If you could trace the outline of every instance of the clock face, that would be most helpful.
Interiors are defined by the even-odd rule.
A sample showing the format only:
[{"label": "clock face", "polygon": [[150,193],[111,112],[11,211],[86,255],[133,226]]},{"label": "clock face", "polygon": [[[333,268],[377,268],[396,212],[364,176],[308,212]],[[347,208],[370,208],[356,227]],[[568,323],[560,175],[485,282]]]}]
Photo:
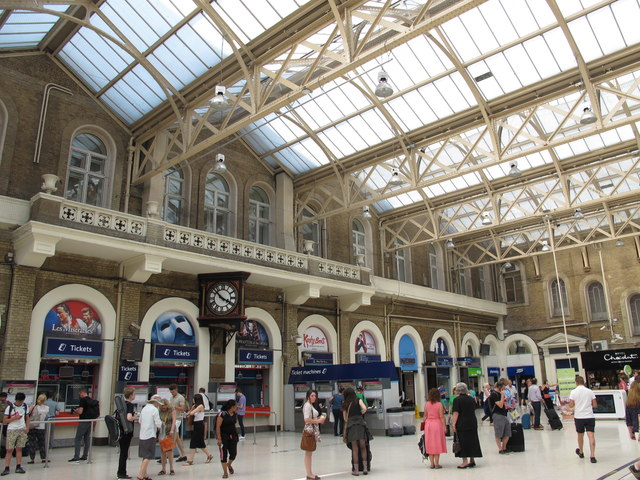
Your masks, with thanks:
[{"label": "clock face", "polygon": [[207,305],[212,312],[217,315],[225,315],[233,311],[238,304],[239,297],[237,289],[235,285],[229,282],[218,282],[209,288],[206,297]]}]

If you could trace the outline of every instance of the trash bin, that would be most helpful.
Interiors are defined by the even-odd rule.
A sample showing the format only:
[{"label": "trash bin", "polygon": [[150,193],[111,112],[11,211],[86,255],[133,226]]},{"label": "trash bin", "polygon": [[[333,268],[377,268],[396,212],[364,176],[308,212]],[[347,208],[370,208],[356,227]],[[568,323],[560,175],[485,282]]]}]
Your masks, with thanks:
[{"label": "trash bin", "polygon": [[406,406],[402,407],[403,431],[404,435],[413,435],[416,433],[416,429],[414,421],[415,410],[413,406]]},{"label": "trash bin", "polygon": [[401,407],[394,407],[386,409],[386,435],[394,437],[395,436],[401,436],[404,434],[403,421],[403,412]]}]

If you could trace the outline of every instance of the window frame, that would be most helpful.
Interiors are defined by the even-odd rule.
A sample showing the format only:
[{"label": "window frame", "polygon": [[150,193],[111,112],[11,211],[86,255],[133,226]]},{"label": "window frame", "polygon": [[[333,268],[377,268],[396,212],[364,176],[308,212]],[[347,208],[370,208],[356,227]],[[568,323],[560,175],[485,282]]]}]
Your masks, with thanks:
[{"label": "window frame", "polygon": [[[315,209],[308,207],[303,208],[301,215],[303,220],[311,218],[315,219],[301,226],[299,230],[299,234],[301,241],[300,250],[303,251],[305,241],[310,240],[314,242],[311,254],[322,258],[326,258],[325,245],[325,223],[324,219],[319,220],[315,218],[316,216]],[[309,239],[308,231],[312,232]],[[306,232],[305,229],[309,229]]]},{"label": "window frame", "polygon": [[[163,221],[176,225],[183,225],[185,218],[186,196],[185,197],[186,181],[184,170],[179,165],[175,165],[164,171],[164,189],[162,209],[161,213]],[[167,218],[168,205],[171,200],[179,200],[179,209],[177,221],[174,222]],[[170,192],[170,181],[178,181],[173,176],[174,172],[180,175],[178,183],[180,184],[180,196]]]},{"label": "window frame", "polygon": [[[231,231],[232,225],[231,219],[232,215],[231,205],[232,199],[231,185],[224,176],[212,170],[205,175],[204,190],[205,192],[203,202],[204,224],[204,230],[218,235],[229,236],[233,236]],[[214,183],[209,181],[210,177],[214,177],[221,180],[226,189],[223,191],[210,187]],[[219,212],[223,214],[225,225],[225,233],[221,233],[217,232],[218,226],[217,221]],[[226,207],[218,207],[218,200],[221,195],[226,195]],[[213,199],[213,204],[207,203],[208,193],[212,193]],[[209,218],[213,218],[213,225],[210,225]]]},{"label": "window frame", "polygon": [[[248,233],[248,240],[252,242],[268,246],[272,246],[273,242],[273,217],[274,213],[272,197],[264,187],[257,185],[252,185],[249,190],[249,196]],[[263,193],[262,200],[257,200],[252,197],[254,191]],[[261,217],[258,212],[267,207],[268,218]],[[263,227],[266,227],[266,235],[259,232],[264,232]],[[252,222],[256,224],[252,229]],[[267,198],[268,203],[263,200]],[[264,239],[265,235],[268,238]],[[255,205],[255,214],[254,212]]]},{"label": "window frame", "polygon": [[[629,310],[629,321],[631,333],[634,336],[640,336],[640,293],[635,293],[630,295],[627,301],[627,305]],[[634,303],[637,304],[634,308]]]},{"label": "window frame", "polygon": [[[74,131],[69,141],[68,150],[67,165],[64,182],[63,197],[68,200],[103,208],[110,208],[116,149],[112,138],[104,131],[85,126]],[[95,138],[102,144],[106,153],[93,152],[73,145],[77,138],[82,135],[87,135]],[[89,184],[96,184],[90,181],[91,178],[99,178],[103,189],[99,192],[100,198],[94,202],[87,201]],[[73,174],[81,176],[82,189],[77,198],[70,198],[68,194],[71,183],[71,178]],[[84,168],[73,166],[72,161],[75,153],[80,153],[84,158]],[[94,159],[99,159],[102,163],[101,173],[90,170]]]},{"label": "window frame", "polygon": [[[587,302],[587,309],[589,313],[590,320],[607,320],[609,317],[607,302],[604,289],[603,283],[597,280],[593,280],[587,284],[585,291]],[[599,286],[601,298],[599,300],[602,305],[603,309],[599,311],[594,311],[594,302],[599,299],[593,298],[592,293],[592,287],[597,286],[595,285]]]},{"label": "window frame", "polygon": [[566,316],[570,314],[567,289],[565,280],[560,277],[560,288],[553,286],[558,282],[558,278],[553,278],[549,283],[550,304],[551,308],[551,313],[553,317],[562,316],[563,313],[559,303],[557,303],[558,297],[558,290],[562,299],[564,307],[564,315]]}]

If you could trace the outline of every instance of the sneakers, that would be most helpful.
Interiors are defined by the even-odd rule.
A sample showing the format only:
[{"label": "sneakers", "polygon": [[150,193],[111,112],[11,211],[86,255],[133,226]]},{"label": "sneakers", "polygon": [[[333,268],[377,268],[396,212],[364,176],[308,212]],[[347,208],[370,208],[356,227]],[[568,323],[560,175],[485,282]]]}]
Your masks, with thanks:
[{"label": "sneakers", "polygon": [[86,456],[82,456],[84,457],[80,457],[81,462],[82,461],[85,461],[89,458]]},{"label": "sneakers", "polygon": [[575,452],[579,457],[580,458],[584,458],[584,453],[579,450],[581,449],[577,448],[576,448]]},{"label": "sneakers", "polygon": [[245,440],[245,436],[239,436],[239,440],[241,441]]},{"label": "sneakers", "polygon": [[24,474],[26,473],[24,469],[20,466],[22,465],[18,465],[15,470],[15,473]]},{"label": "sneakers", "polygon": [[126,474],[122,475],[118,475],[117,478],[120,479],[124,480],[128,480],[132,479],[132,477]]},{"label": "sneakers", "polygon": [[187,461],[187,456],[180,456],[176,461],[176,462],[180,463],[178,462],[183,462]]},{"label": "sneakers", "polygon": [[69,460],[67,461],[70,463],[78,463],[80,462],[80,458],[75,457]]},{"label": "sneakers", "polygon": [[10,472],[9,468],[5,468],[0,474],[0,476],[5,476],[9,474]]}]

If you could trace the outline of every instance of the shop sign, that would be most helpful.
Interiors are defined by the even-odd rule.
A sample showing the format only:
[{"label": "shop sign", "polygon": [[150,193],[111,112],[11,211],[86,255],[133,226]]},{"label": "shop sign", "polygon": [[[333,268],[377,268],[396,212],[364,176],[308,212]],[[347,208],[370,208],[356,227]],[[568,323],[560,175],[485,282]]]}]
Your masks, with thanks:
[{"label": "shop sign", "polygon": [[499,377],[501,373],[499,367],[489,367],[488,370],[488,376],[493,377]]},{"label": "shop sign", "polygon": [[333,364],[333,354],[331,353],[307,352],[303,352],[302,357],[303,355],[303,360],[305,365],[320,365],[320,364],[324,365]]},{"label": "shop sign", "polygon": [[513,367],[507,367],[507,373],[509,377],[516,376],[522,376],[524,375],[531,376],[535,375],[535,371],[533,366],[515,366]]},{"label": "shop sign", "polygon": [[377,353],[377,348],[375,340],[371,333],[363,329],[358,335],[355,342],[355,353],[361,353],[369,355]]},{"label": "shop sign", "polygon": [[129,382],[133,382],[138,381],[138,365],[120,365],[119,368],[118,381]]},{"label": "shop sign", "polygon": [[402,358],[401,356],[400,360],[400,364],[401,370],[406,371],[417,371],[417,363],[415,358]]},{"label": "shop sign", "polygon": [[154,344],[154,359],[164,361],[179,361],[194,362],[198,360],[198,347],[163,344]]},{"label": "shop sign", "polygon": [[482,375],[482,369],[478,367],[469,367],[468,370],[468,376],[471,377],[481,377]]},{"label": "shop sign", "polygon": [[99,341],[76,340],[71,338],[62,339],[58,338],[47,338],[45,346],[45,357],[52,357],[57,358],[61,357],[82,358],[102,358],[103,343]]},{"label": "shop sign", "polygon": [[622,349],[618,350],[606,350],[594,352],[581,352],[582,364],[583,368],[588,371],[602,369],[610,369],[619,370],[623,369],[625,365],[629,365],[633,369],[640,368],[640,349]]},{"label": "shop sign", "polygon": [[329,350],[328,341],[327,337],[323,331],[317,327],[313,326],[306,329],[302,337],[303,342],[301,346],[303,351],[324,352],[328,352]]},{"label": "shop sign", "polygon": [[358,354],[360,355],[356,355],[357,364],[358,363],[367,363],[380,362],[381,360],[381,356],[379,355],[366,355]]},{"label": "shop sign", "polygon": [[269,350],[252,350],[240,349],[238,353],[238,364],[273,364],[273,351]]},{"label": "shop sign", "polygon": [[436,359],[436,366],[439,367],[453,367],[453,359],[452,357],[442,356],[437,356]]},{"label": "shop sign", "polygon": [[399,359],[400,367],[402,371],[418,371],[417,362],[417,356],[414,343],[409,335],[403,335],[399,342]]},{"label": "shop sign", "polygon": [[461,366],[477,367],[481,366],[481,361],[479,357],[458,357],[457,360],[458,364],[461,364]]},{"label": "shop sign", "polygon": [[397,370],[393,361],[386,361],[384,362],[344,364],[336,365],[295,367],[291,369],[288,384],[295,384],[300,382],[342,380],[349,379],[349,381],[364,379],[388,379],[392,381],[398,381]]}]

